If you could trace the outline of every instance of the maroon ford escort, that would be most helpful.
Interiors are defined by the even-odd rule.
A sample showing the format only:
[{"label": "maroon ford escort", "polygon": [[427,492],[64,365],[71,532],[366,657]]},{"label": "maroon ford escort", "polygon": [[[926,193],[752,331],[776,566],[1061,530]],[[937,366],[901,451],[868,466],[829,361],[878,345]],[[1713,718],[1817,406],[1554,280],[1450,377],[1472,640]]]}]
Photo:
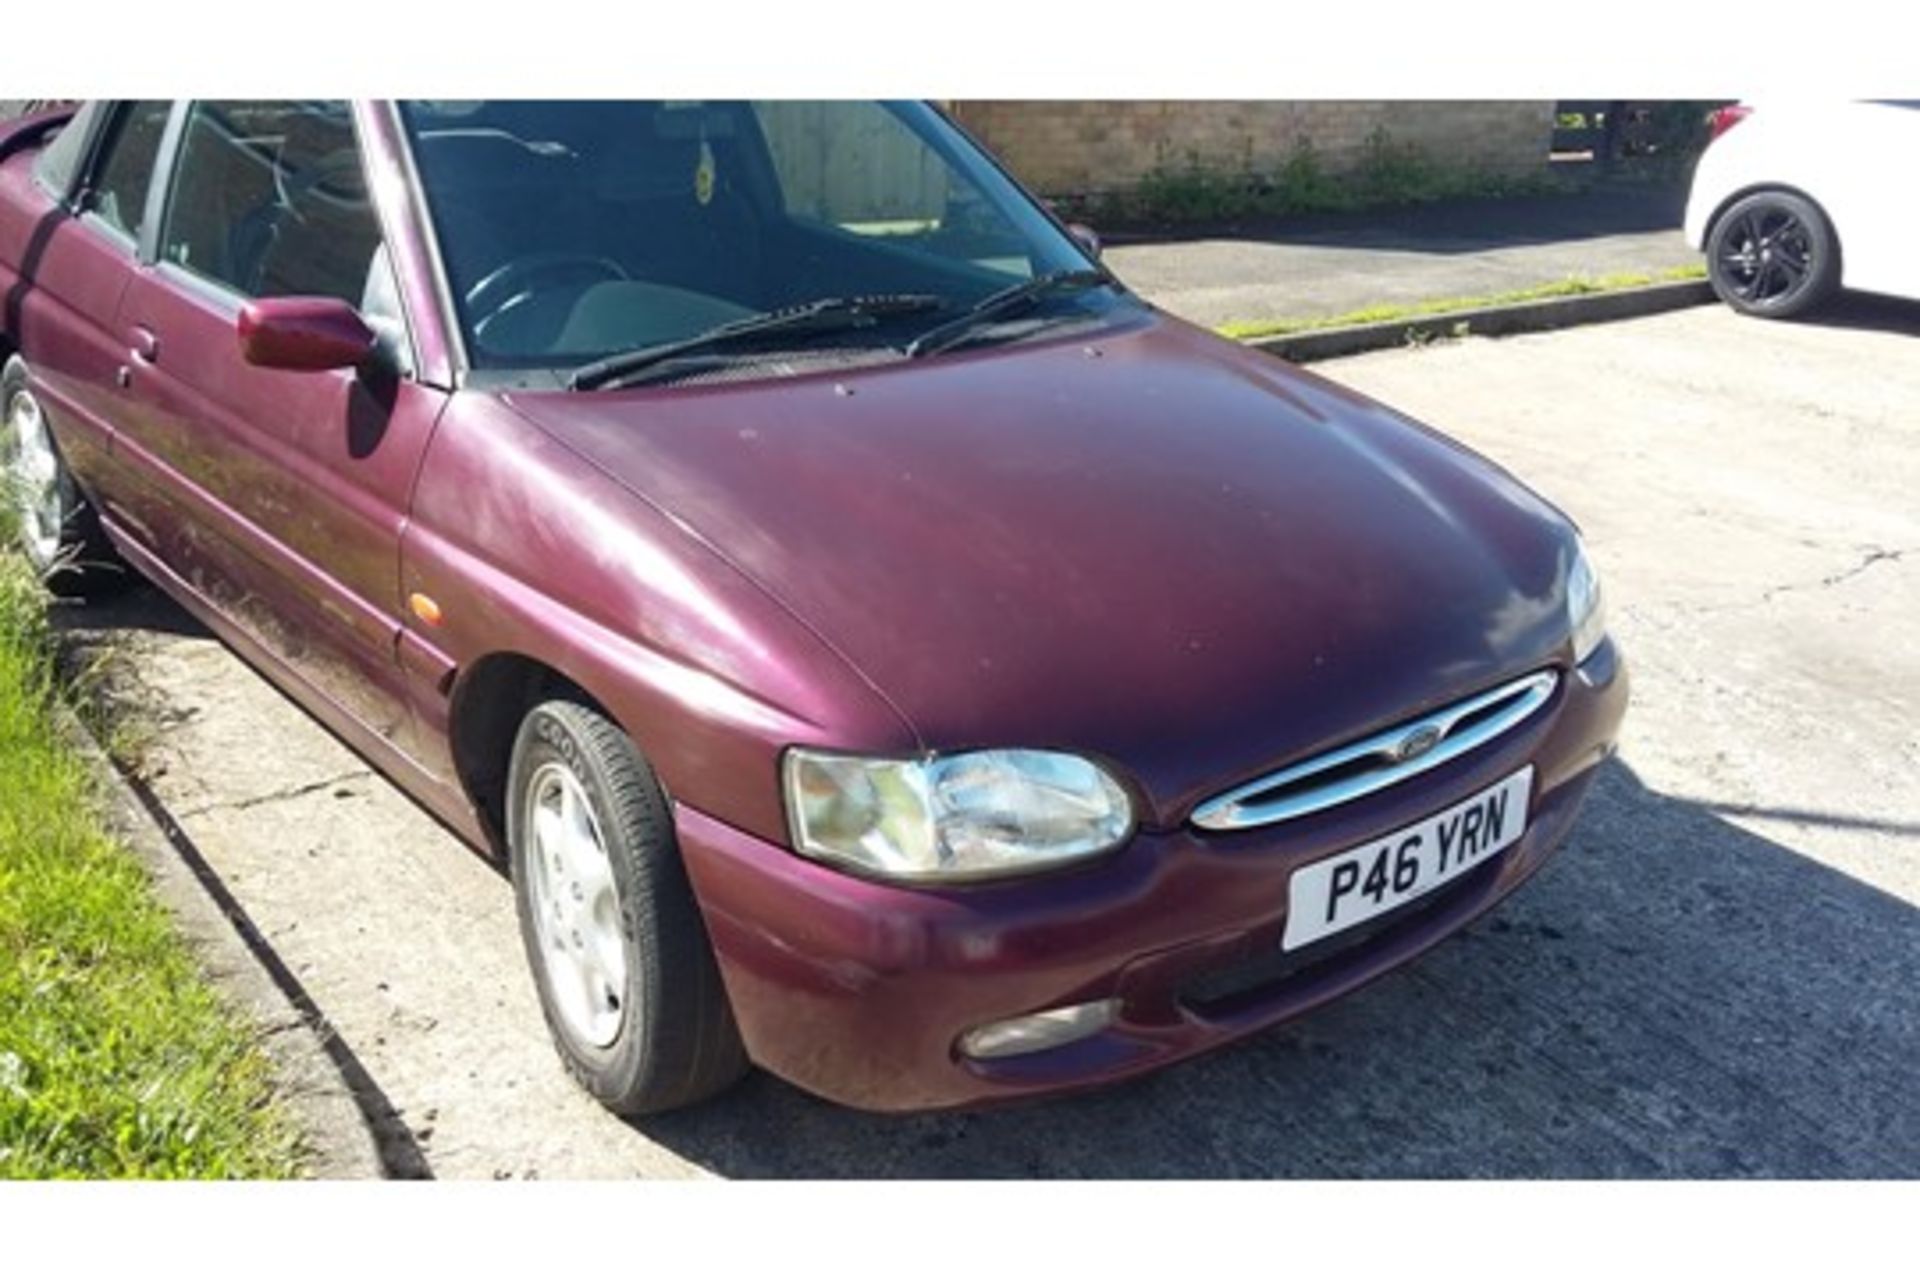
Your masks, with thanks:
[{"label": "maroon ford escort", "polygon": [[131,568],[158,584],[429,809],[510,867],[532,972],[561,1058],[607,1107],[640,1114],[708,1097],[756,1063],[826,1098],[888,1111],[974,1104],[1119,1080],[1272,1025],[1354,989],[1454,932],[1534,873],[1566,831],[1621,722],[1627,682],[1574,528],[1500,468],[1389,409],[1156,312],[1100,267],[1091,234],[1062,226],[933,108],[846,102],[94,102],[0,131],[1,454],[23,549],[57,589],[88,590]]}]

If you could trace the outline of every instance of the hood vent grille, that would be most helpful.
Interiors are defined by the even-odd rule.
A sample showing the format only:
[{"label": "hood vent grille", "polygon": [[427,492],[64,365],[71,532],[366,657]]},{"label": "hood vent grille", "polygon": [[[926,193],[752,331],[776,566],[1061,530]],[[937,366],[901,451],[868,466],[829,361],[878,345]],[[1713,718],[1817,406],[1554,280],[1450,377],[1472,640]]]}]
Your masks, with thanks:
[{"label": "hood vent grille", "polygon": [[865,347],[825,348],[784,352],[753,352],[750,357],[707,362],[694,359],[685,372],[669,372],[648,381],[653,386],[694,386],[739,383],[842,369],[854,369],[897,362],[903,357],[891,347]]},{"label": "hood vent grille", "polygon": [[1559,682],[1556,672],[1540,671],[1255,780],[1198,805],[1191,818],[1194,825],[1206,830],[1227,831],[1268,825],[1314,813],[1366,796],[1467,754],[1519,726],[1547,704]]}]

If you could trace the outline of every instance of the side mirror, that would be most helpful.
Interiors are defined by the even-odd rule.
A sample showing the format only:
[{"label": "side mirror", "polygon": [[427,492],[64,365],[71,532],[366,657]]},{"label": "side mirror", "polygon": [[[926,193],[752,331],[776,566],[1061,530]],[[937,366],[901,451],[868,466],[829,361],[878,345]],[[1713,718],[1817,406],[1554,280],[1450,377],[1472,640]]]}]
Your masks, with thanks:
[{"label": "side mirror", "polygon": [[296,371],[319,371],[363,367],[375,359],[379,341],[375,332],[349,303],[330,297],[281,297],[255,300],[244,305],[237,320],[237,335],[244,360],[259,367]]},{"label": "side mirror", "polygon": [[1098,234],[1089,226],[1077,222],[1067,224],[1067,231],[1076,242],[1094,261],[1098,262],[1102,255],[1102,245]]}]

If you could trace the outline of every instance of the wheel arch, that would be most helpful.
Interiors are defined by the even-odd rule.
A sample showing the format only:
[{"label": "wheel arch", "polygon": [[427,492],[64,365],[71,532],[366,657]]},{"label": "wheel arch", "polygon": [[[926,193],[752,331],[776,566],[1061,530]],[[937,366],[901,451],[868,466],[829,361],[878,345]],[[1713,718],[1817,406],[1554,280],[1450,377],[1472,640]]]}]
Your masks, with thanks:
[{"label": "wheel arch", "polygon": [[450,693],[447,734],[457,781],[479,817],[494,856],[504,864],[506,849],[506,792],[514,743],[522,722],[535,705],[554,698],[567,698],[586,704],[618,725],[643,755],[651,761],[632,726],[622,721],[608,701],[596,695],[585,683],[548,661],[519,651],[504,650],[486,654],[466,667]]}]

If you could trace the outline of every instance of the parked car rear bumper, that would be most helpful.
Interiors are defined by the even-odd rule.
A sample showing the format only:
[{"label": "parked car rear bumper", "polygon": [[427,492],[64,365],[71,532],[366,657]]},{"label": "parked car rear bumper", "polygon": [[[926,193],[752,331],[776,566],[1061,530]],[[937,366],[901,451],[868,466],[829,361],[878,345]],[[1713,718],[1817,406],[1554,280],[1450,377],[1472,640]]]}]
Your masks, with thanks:
[{"label": "parked car rear bumper", "polygon": [[[950,1108],[1093,1087],[1157,1068],[1300,1015],[1404,963],[1468,923],[1534,874],[1561,840],[1612,744],[1628,697],[1625,671],[1611,641],[1562,684],[1544,715],[1504,740],[1368,799],[1278,826],[1226,835],[1191,829],[1145,833],[1098,863],[1024,881],[941,891],[874,883],[822,866],[682,805],[675,810],[680,841],[748,1051],[757,1064],[815,1094],[851,1106],[887,1112]],[[1330,940],[1333,950],[1282,956],[1288,877],[1299,867],[1434,813],[1532,763],[1536,775],[1526,834],[1497,857],[1403,909],[1362,941]],[[1111,1027],[1076,1043],[1015,1057],[976,1062],[958,1051],[958,1038],[984,1023],[1105,998],[1119,1002]]]}]

